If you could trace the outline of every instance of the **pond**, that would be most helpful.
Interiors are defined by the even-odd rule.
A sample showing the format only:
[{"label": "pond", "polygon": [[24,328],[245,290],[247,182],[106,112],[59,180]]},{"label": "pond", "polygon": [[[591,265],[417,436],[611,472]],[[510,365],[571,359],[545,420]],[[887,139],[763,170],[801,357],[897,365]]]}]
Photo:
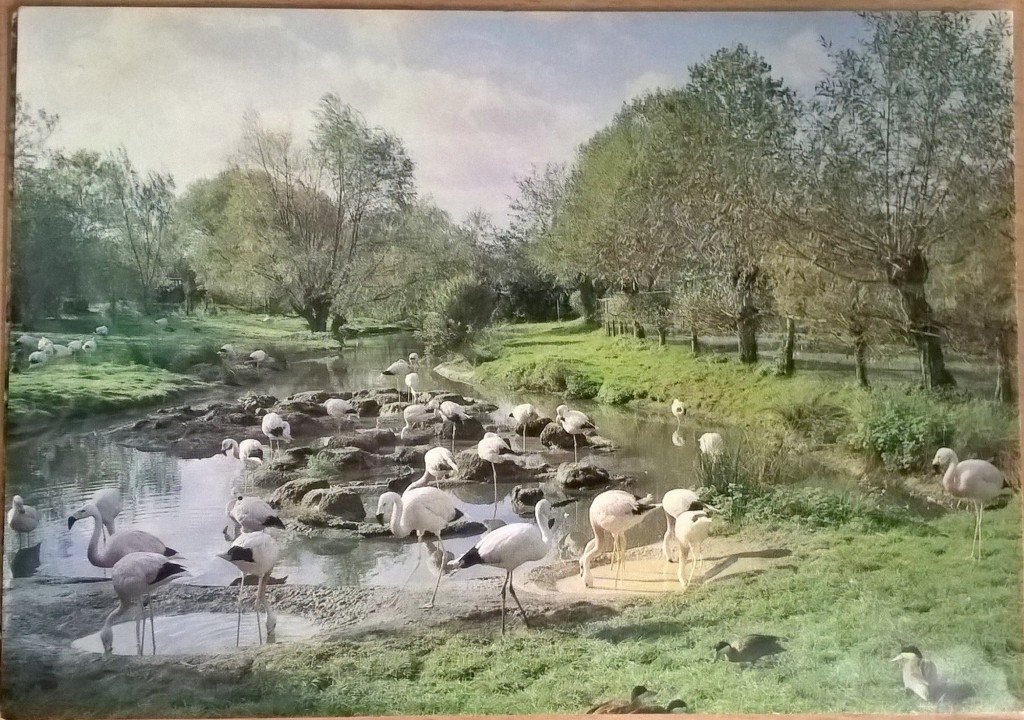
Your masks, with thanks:
[{"label": "pond", "polygon": [[[161,453],[143,452],[115,444],[102,434],[107,425],[98,421],[70,424],[13,441],[8,449],[7,500],[18,493],[39,510],[41,521],[30,542],[33,548],[16,554],[20,541],[8,530],[4,579],[30,574],[74,578],[107,576],[110,572],[90,565],[85,555],[93,524],[88,519],[68,529],[66,519],[102,487],[118,487],[126,505],[117,520],[118,528],[140,528],[154,534],[186,558],[192,585],[227,585],[239,575],[232,565],[214,556],[224,549],[225,506],[240,474],[238,462],[224,455],[186,460]],[[612,473],[631,476],[638,494],[652,492],[658,499],[668,489],[692,486],[698,434],[723,428],[696,425],[688,417],[680,427],[669,413],[627,411],[583,403],[572,404],[586,412],[619,451],[596,458]],[[416,566],[421,550],[415,543],[391,539],[307,538],[294,533],[279,533],[282,554],[273,576],[298,584],[398,586],[403,583]],[[338,357],[292,361],[286,371],[268,373],[260,385],[251,389],[283,398],[298,391],[315,389],[336,391],[393,386],[394,380],[379,374],[382,368],[413,351],[421,351],[411,336],[395,335],[364,339]],[[452,488],[458,507],[471,519],[499,518],[507,522],[522,521],[511,506],[512,483],[499,483],[499,500],[496,508],[490,482]],[[553,397],[522,396],[496,391],[476,391],[421,371],[426,389],[445,389],[481,397],[499,405],[491,420],[505,428],[512,405],[529,401],[551,416],[560,400]],[[564,507],[562,548],[567,556],[577,557],[591,536],[587,499]],[[657,542],[665,531],[660,513],[630,533],[629,546]],[[527,438],[527,449],[552,465],[572,460],[572,451],[546,451],[534,437]],[[473,546],[478,537],[446,538],[446,549],[458,555]],[[447,582],[500,574],[498,570],[478,566],[458,573]],[[435,577],[425,563],[412,579],[411,586],[432,587]],[[192,403],[240,396],[245,389],[224,388]],[[362,498],[370,520],[376,511],[377,496],[366,494]],[[362,426],[373,427],[377,419],[363,419]],[[458,441],[457,450],[476,444]]]}]

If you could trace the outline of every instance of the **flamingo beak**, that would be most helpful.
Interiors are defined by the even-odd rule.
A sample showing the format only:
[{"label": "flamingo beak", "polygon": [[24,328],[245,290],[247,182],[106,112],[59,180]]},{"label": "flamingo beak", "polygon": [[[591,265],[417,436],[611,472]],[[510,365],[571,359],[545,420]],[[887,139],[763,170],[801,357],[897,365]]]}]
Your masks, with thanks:
[{"label": "flamingo beak", "polygon": [[68,529],[71,529],[75,522],[76,522],[76,518],[73,516],[69,516],[67,522]]},{"label": "flamingo beak", "polygon": [[376,513],[376,518],[379,524],[383,525],[384,523],[384,517],[383,513]]}]

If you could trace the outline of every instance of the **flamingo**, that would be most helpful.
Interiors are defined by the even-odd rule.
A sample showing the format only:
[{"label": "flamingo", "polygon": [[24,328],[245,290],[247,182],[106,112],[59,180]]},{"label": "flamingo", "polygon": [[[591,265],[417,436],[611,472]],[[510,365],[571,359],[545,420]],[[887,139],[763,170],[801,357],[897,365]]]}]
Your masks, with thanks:
[{"label": "flamingo", "polygon": [[348,400],[337,398],[330,398],[323,403],[325,410],[329,416],[335,418],[338,422],[338,428],[341,429],[341,419],[352,414],[358,414],[358,410],[356,406]]},{"label": "flamingo", "polygon": [[686,409],[681,400],[677,398],[674,398],[671,404],[671,411],[677,422],[677,426],[681,423],[681,419],[686,413]]},{"label": "flamingo", "polygon": [[262,350],[258,349],[249,354],[249,358],[255,362],[257,372],[259,372],[261,364],[266,361],[267,357],[268,357],[266,352]]},{"label": "flamingo", "polygon": [[[243,496],[237,487],[231,487],[232,496],[226,507],[225,514],[234,526],[234,540],[240,534],[256,532],[272,527],[285,529],[285,525],[276,512],[269,504],[259,498]],[[224,535],[228,535],[226,527]]]},{"label": "flamingo", "polygon": [[262,445],[258,440],[252,439],[245,439],[240,443],[230,438],[222,440],[222,450],[225,454],[232,455],[241,461],[243,473],[243,481],[246,480],[250,463],[258,465],[262,464],[264,455]]},{"label": "flamingo", "polygon": [[224,344],[217,352],[218,356],[219,356],[223,359],[229,359],[234,357],[236,353],[235,348],[230,344]]},{"label": "flamingo", "polygon": [[220,553],[216,555],[235,566],[241,573],[236,631],[236,647],[240,642],[240,632],[242,609],[242,597],[247,573],[258,576],[258,587],[255,611],[260,644],[263,640],[259,617],[259,610],[261,606],[265,609],[267,616],[266,626],[268,643],[274,641],[273,635],[277,620],[266,598],[266,583],[278,560],[280,552],[278,544],[273,537],[264,532],[254,532],[239,535],[225,553]]},{"label": "flamingo", "polygon": [[83,352],[89,353],[94,352],[97,348],[97,344],[95,338],[91,338],[82,344],[82,348]]},{"label": "flamingo", "polygon": [[67,519],[68,529],[72,528],[76,521],[89,517],[94,518],[94,526],[87,550],[87,558],[92,565],[102,568],[111,568],[121,559],[130,553],[139,552],[148,552],[157,553],[165,557],[173,557],[178,555],[177,551],[166,546],[160,539],[145,531],[134,529],[125,530],[109,536],[106,545],[100,550],[99,543],[102,522],[100,512],[95,503],[89,502]]},{"label": "flamingo", "polygon": [[[134,606],[138,607],[139,613],[136,617],[136,638],[138,655],[142,656],[145,636],[143,599],[185,572],[185,568],[179,564],[171,561],[159,553],[147,552],[131,552],[113,564],[112,583],[120,604],[106,618],[100,632],[100,638],[106,655],[111,655],[113,648],[112,623]],[[155,638],[155,627],[153,619],[153,602],[149,601],[153,646],[153,654],[156,655]],[[140,619],[142,624],[140,633]]]},{"label": "flamingo", "polygon": [[574,461],[578,462],[578,458],[577,435],[583,434],[586,429],[598,429],[583,412],[569,410],[568,406],[564,405],[560,405],[556,411],[556,416],[563,430],[572,435],[574,443]]},{"label": "flamingo", "polygon": [[403,416],[405,424],[400,433],[400,437],[405,438],[408,431],[412,430],[414,425],[426,423],[435,420],[434,410],[425,404],[413,404],[406,407],[403,411]]},{"label": "flamingo", "polygon": [[48,350],[48,348],[52,348],[53,344],[49,339],[45,337],[41,337],[37,344],[37,350],[47,352],[51,354]]},{"label": "flamingo", "polygon": [[998,496],[1012,493],[1012,487],[1001,471],[988,461],[977,459],[959,461],[954,451],[948,448],[940,448],[933,459],[932,466],[936,473],[943,472],[942,484],[945,491],[955,498],[967,500],[974,503],[976,511],[976,526],[971,551],[971,559],[975,559],[974,552],[975,544],[978,552],[977,561],[981,559],[981,533],[984,505]]},{"label": "flamingo", "polygon": [[518,425],[522,426],[522,449],[525,453],[526,445],[526,424],[532,420],[539,418],[539,414],[534,406],[529,403],[525,403],[514,406],[508,416],[515,420]]},{"label": "flamingo", "polygon": [[290,432],[290,423],[284,420],[282,416],[275,412],[270,412],[263,416],[261,426],[262,432],[268,437],[272,455],[274,451],[274,441],[277,440],[278,444],[282,441],[291,442],[292,438]]},{"label": "flamingo", "polygon": [[401,397],[401,384],[404,379],[412,370],[410,364],[403,360],[398,360],[390,365],[385,370],[381,371],[381,375],[394,376],[396,379],[396,387]]},{"label": "flamingo", "polygon": [[418,370],[420,358],[418,354],[413,352],[408,355],[408,364],[412,370]]},{"label": "flamingo", "polygon": [[96,328],[95,327],[94,334],[103,336],[107,336],[109,334],[109,330],[107,326],[103,325]]},{"label": "flamingo", "polygon": [[706,433],[701,435],[698,441],[699,448],[702,455],[707,457],[713,462],[718,460],[724,452],[725,444],[722,436],[718,433]]},{"label": "flamingo", "polygon": [[7,515],[7,522],[9,527],[18,534],[19,540],[19,548],[23,545],[25,535],[29,535],[29,541],[31,538],[31,534],[38,524],[39,518],[36,508],[25,504],[23,498],[19,495],[15,495],[12,500],[12,506]]},{"label": "flamingo", "polygon": [[21,334],[15,342],[22,350],[38,349],[39,338],[26,334]]},{"label": "flamingo", "polygon": [[516,523],[500,527],[489,532],[466,553],[448,566],[454,569],[467,568],[476,565],[486,565],[506,570],[506,576],[501,588],[502,634],[505,635],[506,617],[506,590],[511,594],[521,613],[525,625],[529,627],[526,613],[514,590],[513,581],[513,571],[526,563],[544,559],[549,552],[553,535],[551,529],[554,524],[551,505],[547,499],[540,499],[535,508],[536,524]]},{"label": "flamingo", "polygon": [[71,350],[65,345],[59,344],[52,345],[52,347],[54,356],[60,358],[67,357],[71,357],[73,354]]},{"label": "flamingo", "polygon": [[67,345],[68,350],[73,354],[76,354],[82,351],[83,340],[77,339],[69,342]]},{"label": "flamingo", "polygon": [[[711,520],[704,508],[703,504],[698,501],[690,505],[691,509],[680,514],[676,519],[674,532],[676,540],[682,550],[677,576],[681,586],[685,588],[689,585],[698,562],[703,568],[703,560],[701,547],[710,532],[711,526]],[[684,583],[683,574],[687,556],[690,560],[690,571]]]},{"label": "flamingo", "polygon": [[455,443],[457,426],[461,425],[463,421],[470,418],[464,407],[452,401],[446,401],[436,404],[436,396],[434,401],[438,411],[442,418],[452,423],[452,452],[455,452]]},{"label": "flamingo", "polygon": [[427,451],[424,456],[425,468],[423,475],[407,487],[406,491],[420,487],[424,487],[432,479],[439,479],[445,476],[449,471],[458,472],[459,468],[452,453],[445,447],[434,447]]},{"label": "flamingo", "polygon": [[168,318],[159,318],[154,321],[156,325],[162,328],[166,328],[168,324]]},{"label": "flamingo", "polygon": [[113,535],[115,531],[115,519],[121,513],[123,506],[121,492],[116,488],[102,488],[92,495],[91,501],[99,510],[102,526],[104,543],[108,535]]},{"label": "flamingo", "polygon": [[640,522],[649,513],[660,506],[654,503],[650,495],[642,498],[621,490],[608,490],[595,497],[590,508],[589,515],[594,537],[587,544],[580,560],[581,573],[585,587],[593,587],[593,580],[590,568],[593,557],[601,551],[606,539],[610,536],[613,542],[613,553],[617,562],[616,579],[617,583],[624,566],[626,549],[625,533]]},{"label": "flamingo", "polygon": [[477,451],[480,459],[491,464],[494,484],[494,511],[496,517],[496,512],[498,500],[496,464],[515,460],[508,460],[508,456],[516,456],[517,454],[497,433],[489,432],[478,442]]},{"label": "flamingo", "polygon": [[414,396],[418,395],[418,391],[417,386],[419,382],[419,374],[415,372],[411,372],[405,376],[404,380],[405,384],[409,390],[409,399],[412,403]]},{"label": "flamingo", "polygon": [[[396,537],[403,538],[415,530],[419,542],[423,542],[425,533],[436,535],[442,554],[445,550],[440,534],[446,525],[463,516],[463,512],[456,507],[450,495],[434,487],[419,487],[408,491],[400,496],[394,492],[386,492],[379,498],[376,516],[379,523],[383,524],[386,516],[390,512],[389,523],[392,534]],[[396,595],[392,603],[396,602],[422,562],[422,547],[416,565]],[[421,607],[428,609],[433,607],[440,580],[444,573],[438,573],[438,577],[429,603]]]},{"label": "flamingo", "polygon": [[48,359],[48,355],[42,351],[35,351],[29,354],[28,360],[30,368],[33,367],[38,367],[44,365]]}]

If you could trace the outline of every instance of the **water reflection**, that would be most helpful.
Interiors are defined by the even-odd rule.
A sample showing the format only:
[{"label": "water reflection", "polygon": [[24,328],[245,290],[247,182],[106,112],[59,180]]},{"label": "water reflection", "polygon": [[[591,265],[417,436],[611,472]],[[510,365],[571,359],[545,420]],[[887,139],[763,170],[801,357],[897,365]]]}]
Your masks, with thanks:
[{"label": "water reflection", "polygon": [[[187,558],[192,583],[224,586],[238,577],[235,568],[213,556],[224,549],[225,509],[231,486],[241,481],[241,463],[224,455],[188,460],[117,446],[88,424],[76,423],[11,442],[8,453],[7,502],[18,493],[41,513],[36,538],[41,540],[33,560],[5,557],[5,578],[28,574],[80,577],[104,577],[106,572],[87,563],[86,550],[91,529],[85,522],[68,530],[65,519],[102,487],[120,488],[125,504],[117,527],[146,529]],[[594,455],[614,475],[626,475],[634,481],[632,489],[639,494],[650,492],[658,497],[671,488],[693,486],[697,434],[712,428],[698,427],[688,416],[678,427],[670,413],[641,413],[587,403],[572,403],[585,412],[618,447],[618,453]],[[310,539],[288,532],[278,534],[282,553],[274,576],[288,576],[288,583],[319,583],[335,586],[368,584],[399,585],[412,570],[421,551],[414,543],[390,538],[358,539]],[[301,390],[343,390],[394,386],[393,379],[379,374],[382,367],[419,349],[407,335],[362,339],[340,357],[293,361],[285,372],[267,373],[255,390],[282,398]],[[533,520],[517,516],[509,495],[515,483],[503,482],[499,467],[499,503],[494,507],[492,482],[453,488],[456,505],[471,519],[481,521],[495,517],[508,523]],[[565,507],[565,537],[560,543],[562,555],[576,553],[590,537],[588,499]],[[509,413],[514,405],[529,401],[547,416],[560,401],[547,397],[489,393],[483,398],[499,406],[490,420],[504,429],[510,427]],[[543,449],[536,437],[527,437],[528,464],[571,462],[572,452]],[[630,534],[630,546],[659,541],[662,524],[650,519]],[[480,395],[428,372],[429,360],[419,373],[428,389],[444,389]],[[445,538],[444,551],[457,556],[472,547],[479,537]],[[450,583],[479,576],[501,575],[499,571],[477,565],[452,576]],[[432,585],[439,564],[423,565],[411,584]],[[234,398],[245,392],[238,388],[225,388],[216,392],[215,399]],[[378,498],[365,494],[363,504],[372,510]],[[475,444],[459,441],[457,451]],[[16,547],[16,539],[8,536],[8,547]],[[581,450],[581,460],[593,451]]]}]

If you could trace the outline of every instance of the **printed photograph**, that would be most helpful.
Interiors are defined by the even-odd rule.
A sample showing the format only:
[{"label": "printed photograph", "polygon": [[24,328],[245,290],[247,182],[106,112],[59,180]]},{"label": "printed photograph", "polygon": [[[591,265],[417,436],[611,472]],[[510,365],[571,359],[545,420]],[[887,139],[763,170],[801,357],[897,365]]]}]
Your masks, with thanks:
[{"label": "printed photograph", "polygon": [[1021,712],[1024,708],[1020,460],[1015,279],[1012,13],[1004,12],[543,12],[25,7],[17,10],[5,420],[1,713],[6,719],[432,715]]}]

